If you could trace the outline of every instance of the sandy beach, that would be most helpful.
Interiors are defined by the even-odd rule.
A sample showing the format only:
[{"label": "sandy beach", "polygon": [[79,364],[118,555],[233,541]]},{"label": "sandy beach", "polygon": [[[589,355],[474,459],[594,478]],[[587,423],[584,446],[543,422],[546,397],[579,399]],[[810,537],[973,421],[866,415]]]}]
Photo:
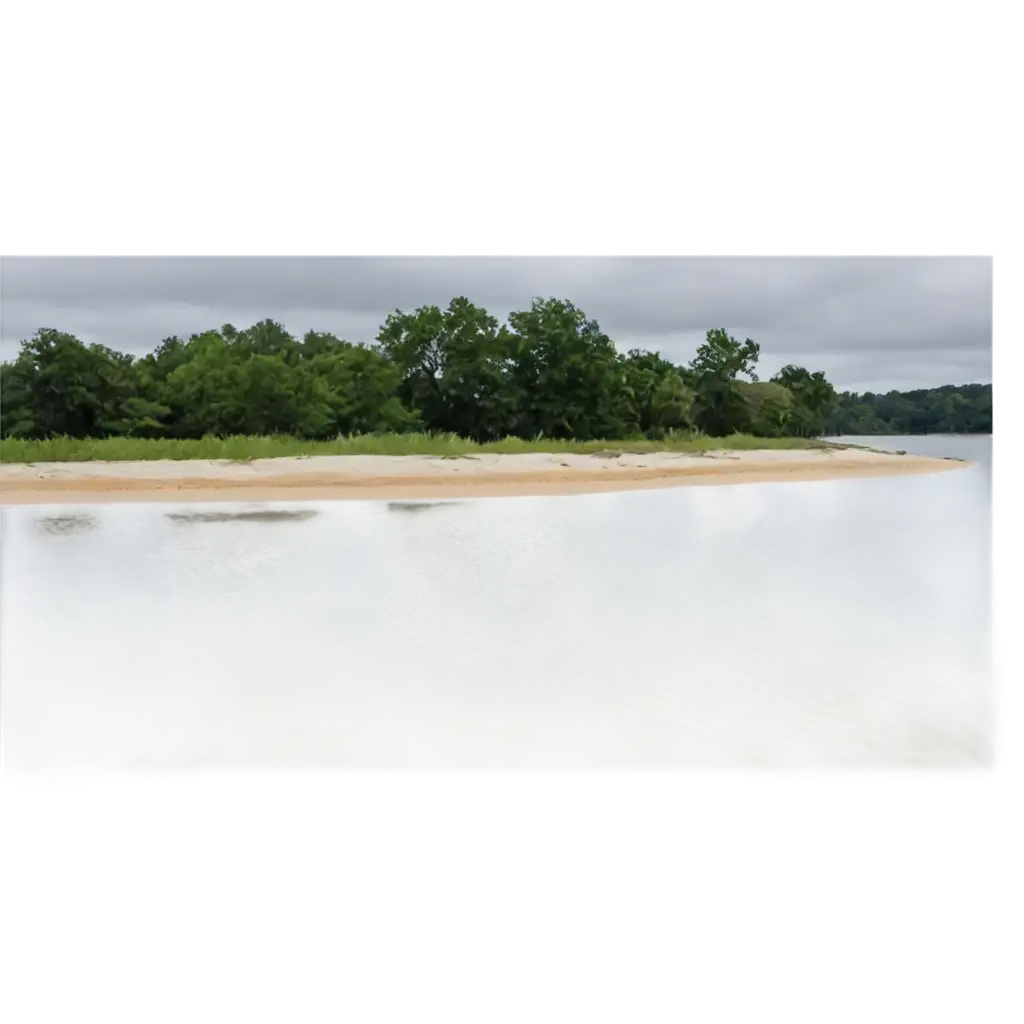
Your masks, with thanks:
[{"label": "sandy beach", "polygon": [[244,501],[445,498],[599,493],[613,490],[810,480],[936,473],[962,467],[968,462],[852,449],[742,450],[738,451],[569,454],[483,454],[463,457],[358,455],[280,458],[235,462],[197,460],[7,464],[0,466],[0,504],[60,504],[123,501]]}]

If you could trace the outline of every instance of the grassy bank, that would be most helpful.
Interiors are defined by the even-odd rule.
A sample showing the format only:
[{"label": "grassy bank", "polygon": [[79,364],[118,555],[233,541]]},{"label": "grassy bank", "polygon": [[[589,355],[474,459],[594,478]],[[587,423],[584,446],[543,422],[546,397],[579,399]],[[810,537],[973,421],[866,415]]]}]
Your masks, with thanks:
[{"label": "grassy bank", "polygon": [[326,441],[308,441],[285,436],[207,438],[192,440],[113,438],[107,440],[60,438],[44,440],[0,439],[0,463],[171,460],[201,459],[243,461],[252,459],[291,456],[337,455],[427,455],[455,457],[486,453],[517,453],[542,452],[587,454],[607,450],[638,452],[737,449],[785,449],[823,446],[823,442],[796,438],[760,438],[738,434],[723,438],[679,436],[663,440],[593,441],[529,440],[510,438],[483,445],[452,435],[405,434],[345,436]]}]

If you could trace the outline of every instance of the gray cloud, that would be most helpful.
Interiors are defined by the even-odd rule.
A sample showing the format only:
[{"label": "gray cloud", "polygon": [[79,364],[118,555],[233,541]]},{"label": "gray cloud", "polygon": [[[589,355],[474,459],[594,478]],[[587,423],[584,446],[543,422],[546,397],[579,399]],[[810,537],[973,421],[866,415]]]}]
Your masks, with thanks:
[{"label": "gray cloud", "polygon": [[0,356],[12,359],[21,340],[45,326],[140,355],[173,333],[182,336],[229,322],[242,327],[269,316],[299,335],[309,329],[331,331],[352,341],[371,342],[387,313],[465,295],[501,319],[539,295],[569,298],[599,322],[621,348],[651,348],[676,361],[690,361],[707,328],[720,326],[762,344],[761,373],[768,376],[789,361],[825,371],[839,388],[877,391],[991,380],[992,263],[981,257],[917,258],[482,257],[296,258],[6,258],[0,263]]}]

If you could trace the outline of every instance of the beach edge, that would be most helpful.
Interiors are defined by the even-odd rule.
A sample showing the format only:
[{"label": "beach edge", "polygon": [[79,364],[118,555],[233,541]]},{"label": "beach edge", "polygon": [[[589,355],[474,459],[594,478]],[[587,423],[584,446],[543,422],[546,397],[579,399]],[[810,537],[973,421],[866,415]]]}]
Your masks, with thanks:
[{"label": "beach edge", "polygon": [[91,462],[0,465],[0,505],[109,503],[114,502],[235,502],[355,500],[394,500],[575,495],[691,486],[818,481],[933,474],[977,465],[968,461],[859,449],[795,450],[752,449],[703,453],[621,453],[608,456],[543,454],[503,455],[448,460],[429,456],[334,456],[256,460],[242,463],[180,462]]}]

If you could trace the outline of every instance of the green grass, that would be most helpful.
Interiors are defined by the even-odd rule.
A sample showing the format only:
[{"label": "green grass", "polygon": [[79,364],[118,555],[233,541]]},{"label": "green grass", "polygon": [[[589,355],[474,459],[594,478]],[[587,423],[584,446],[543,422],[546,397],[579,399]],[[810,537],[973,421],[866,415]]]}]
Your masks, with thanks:
[{"label": "green grass", "polygon": [[95,439],[54,438],[46,440],[0,439],[0,463],[169,460],[197,459],[243,461],[274,457],[360,454],[367,455],[427,455],[456,458],[485,453],[593,453],[611,451],[644,453],[662,451],[696,452],[718,450],[782,449],[844,446],[798,438],[762,438],[737,434],[725,438],[679,435],[660,441],[638,440],[593,441],[525,440],[513,437],[481,445],[454,435],[417,434],[359,435],[315,442],[282,436],[207,438],[191,440],[123,438]]}]

